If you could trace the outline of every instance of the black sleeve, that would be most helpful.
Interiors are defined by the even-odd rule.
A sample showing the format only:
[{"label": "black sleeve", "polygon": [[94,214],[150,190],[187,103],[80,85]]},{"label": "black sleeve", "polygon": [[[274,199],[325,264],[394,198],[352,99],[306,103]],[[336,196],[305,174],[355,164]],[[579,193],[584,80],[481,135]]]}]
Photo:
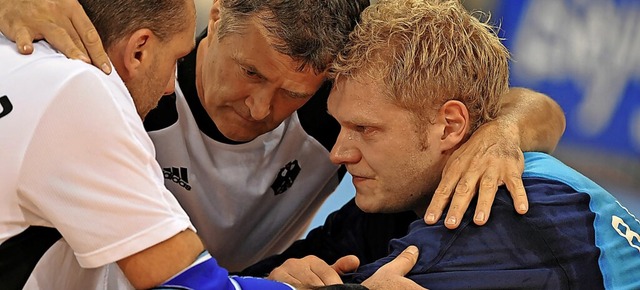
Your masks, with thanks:
[{"label": "black sleeve", "polygon": [[388,255],[388,242],[392,239],[406,235],[410,223],[416,220],[417,216],[412,212],[407,212],[392,214],[375,214],[365,213],[356,206],[354,198],[340,209],[330,214],[323,225],[312,230],[305,239],[297,241],[281,254],[269,257],[251,266],[239,273],[238,275],[263,277],[268,275],[274,268],[279,266],[286,260],[290,258],[301,258],[308,255],[317,256],[332,265],[338,258],[352,254],[358,256],[361,266]]}]

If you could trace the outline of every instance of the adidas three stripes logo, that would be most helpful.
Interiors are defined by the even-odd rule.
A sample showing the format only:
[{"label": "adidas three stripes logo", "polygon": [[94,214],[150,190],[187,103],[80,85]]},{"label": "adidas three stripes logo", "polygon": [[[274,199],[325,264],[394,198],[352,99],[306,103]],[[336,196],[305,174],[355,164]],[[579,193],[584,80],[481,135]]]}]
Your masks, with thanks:
[{"label": "adidas three stripes logo", "polygon": [[183,167],[170,167],[168,168],[163,168],[163,174],[165,179],[168,179],[178,184],[187,190],[191,190],[191,187],[188,182],[188,173],[187,168]]}]

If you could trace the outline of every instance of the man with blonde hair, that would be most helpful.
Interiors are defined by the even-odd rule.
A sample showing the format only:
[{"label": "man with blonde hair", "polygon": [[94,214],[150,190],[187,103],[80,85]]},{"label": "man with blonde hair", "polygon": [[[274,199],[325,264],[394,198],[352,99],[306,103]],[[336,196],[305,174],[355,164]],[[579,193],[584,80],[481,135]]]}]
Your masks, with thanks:
[{"label": "man with blonde hair", "polygon": [[[334,64],[335,86],[328,100],[328,111],[341,123],[341,132],[331,152],[332,162],[345,165],[354,178],[357,205],[365,212],[389,213],[410,210],[418,217],[423,215],[441,178],[439,174],[454,150],[466,142],[475,130],[498,114],[501,97],[508,88],[508,52],[490,26],[473,17],[457,1],[383,0],[366,9],[349,42]],[[396,257],[409,245],[416,245],[420,250],[419,260],[407,276],[421,286],[433,289],[590,289],[594,288],[635,289],[640,288],[639,222],[605,190],[559,161],[544,153],[525,153],[524,185],[531,205],[529,213],[523,217],[513,211],[511,198],[504,187],[499,188],[492,210],[493,221],[481,228],[473,224],[473,212],[468,209],[457,229],[449,230],[443,224],[429,225],[420,220],[414,222],[405,237],[391,241],[389,256],[361,267],[348,277],[348,281],[363,281],[382,265]],[[297,260],[289,260],[270,276],[314,285],[340,282],[338,275],[312,256]]]}]

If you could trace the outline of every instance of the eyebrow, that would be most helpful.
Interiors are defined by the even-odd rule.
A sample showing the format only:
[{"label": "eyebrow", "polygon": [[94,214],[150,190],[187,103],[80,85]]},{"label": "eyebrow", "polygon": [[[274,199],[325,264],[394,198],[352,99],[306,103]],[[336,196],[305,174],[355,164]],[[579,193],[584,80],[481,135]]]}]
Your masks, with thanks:
[{"label": "eyebrow", "polygon": [[283,89],[290,97],[294,98],[298,98],[302,99],[311,97],[314,94],[305,93],[295,92],[284,89]]},{"label": "eyebrow", "polygon": [[[263,79],[267,80],[269,79],[259,72],[259,71],[255,66],[247,64],[240,60],[237,56],[233,55],[232,58],[236,63],[255,73],[258,76]],[[314,93],[308,93],[296,92],[285,89],[282,89],[287,95],[293,98],[300,99],[310,98]]]},{"label": "eyebrow", "polygon": [[241,60],[234,54],[231,57],[236,63],[245,68],[253,72],[258,76],[263,79],[267,79],[264,75],[259,72],[259,71],[255,66],[248,64]]}]

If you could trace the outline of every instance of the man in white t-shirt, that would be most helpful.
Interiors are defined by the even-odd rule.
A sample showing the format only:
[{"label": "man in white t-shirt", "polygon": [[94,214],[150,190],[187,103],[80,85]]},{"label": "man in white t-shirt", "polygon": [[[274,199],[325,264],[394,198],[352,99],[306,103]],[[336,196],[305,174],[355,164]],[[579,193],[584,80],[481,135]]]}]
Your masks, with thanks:
[{"label": "man in white t-shirt", "polygon": [[[368,1],[331,0],[320,6],[316,1],[234,1],[215,1],[210,13],[209,27],[198,39],[196,48],[179,64],[175,95],[164,97],[144,122],[157,151],[157,158],[163,170],[166,186],[176,197],[196,226],[208,250],[228,269],[238,271],[268,256],[282,252],[299,238],[324,200],[335,189],[346,170],[329,162],[329,151],[339,132],[339,127],[326,112],[326,99],[332,84],[325,82],[327,68],[344,43]],[[523,214],[527,209],[526,198],[519,177],[523,167],[521,150],[552,151],[564,128],[563,112],[547,97],[525,90],[514,90],[505,97],[503,115],[480,130],[451,158],[462,165],[447,166],[440,189],[426,215],[427,222],[435,223],[454,190],[460,194],[453,199],[446,226],[455,228],[481,180],[477,224],[485,224],[497,185],[506,183],[513,195],[516,210]],[[414,216],[392,215],[371,221],[370,217],[353,206],[355,217],[374,224],[371,240],[361,244],[357,253],[361,261],[373,261],[386,253],[387,240],[405,232]],[[316,254],[331,262],[350,252],[340,239],[350,236],[315,231],[313,237],[289,252],[292,256]],[[278,259],[244,274],[265,274],[283,259]],[[81,11],[70,18],[74,24],[81,15]],[[27,9],[18,9],[14,14],[26,14]],[[545,111],[546,117],[536,111]]]},{"label": "man in white t-shirt", "polygon": [[107,289],[150,288],[161,284],[165,287],[207,289],[293,289],[288,285],[263,279],[231,277],[207,254],[188,217],[175,198],[164,186],[162,171],[155,158],[155,151],[141,121],[163,95],[173,91],[176,60],[190,52],[194,45],[195,7],[191,0],[132,1],[128,0],[82,0],[101,35],[115,71],[108,75],[85,63],[68,59],[44,41],[36,43],[37,50],[31,58],[20,55],[13,44],[0,33],[0,144],[1,174],[0,194],[0,284],[2,289]]}]

